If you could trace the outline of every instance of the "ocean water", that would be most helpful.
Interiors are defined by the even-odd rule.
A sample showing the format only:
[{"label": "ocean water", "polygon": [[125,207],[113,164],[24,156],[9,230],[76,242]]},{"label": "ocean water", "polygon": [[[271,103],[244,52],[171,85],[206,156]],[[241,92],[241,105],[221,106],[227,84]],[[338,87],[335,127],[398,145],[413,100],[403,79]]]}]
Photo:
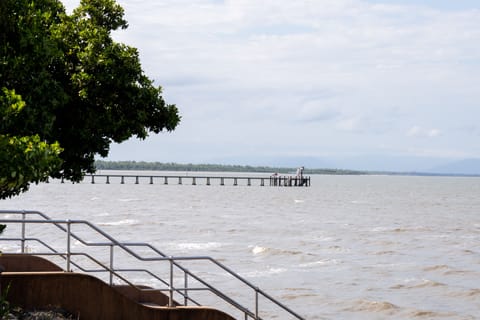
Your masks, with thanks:
[{"label": "ocean water", "polygon": [[[210,186],[199,180],[194,187],[185,178],[181,186],[173,179],[167,186],[160,180],[150,185],[146,178],[136,185],[132,179],[122,184],[111,177],[109,185],[99,177],[93,185],[88,178],[80,184],[62,183],[58,181],[32,186],[30,191],[18,197],[0,201],[0,209],[38,210],[56,219],[80,219],[89,220],[121,241],[148,242],[169,255],[211,256],[307,319],[480,319],[480,178],[391,176],[339,176],[314,175],[310,188],[246,186],[242,181],[237,187],[227,180],[224,187],[214,180]],[[254,293],[243,289],[220,270],[195,262],[187,267],[195,271],[253,309]],[[275,309],[262,298],[259,302],[260,313],[264,319],[293,319],[286,314]],[[136,283],[153,284],[151,277],[136,273],[132,278]],[[128,258],[118,254],[116,264],[129,264]],[[4,236],[10,236],[19,231],[9,226]],[[227,308],[207,298],[206,304]],[[31,243],[30,252],[40,250]],[[243,315],[233,314],[240,320]]]}]

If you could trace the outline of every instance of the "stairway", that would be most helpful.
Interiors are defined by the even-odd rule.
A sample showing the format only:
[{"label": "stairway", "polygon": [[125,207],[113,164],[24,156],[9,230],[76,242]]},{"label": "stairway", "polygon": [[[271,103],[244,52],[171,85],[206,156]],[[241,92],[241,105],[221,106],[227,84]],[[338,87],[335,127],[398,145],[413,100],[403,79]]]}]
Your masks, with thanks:
[{"label": "stairway", "polygon": [[234,318],[216,309],[205,307],[166,307],[169,298],[158,290],[146,291],[141,292],[132,287],[124,286],[111,286],[96,277],[82,273],[66,272],[46,259],[28,254],[5,254],[0,257],[0,263],[5,271],[1,274],[0,281],[1,288],[10,287],[7,299],[12,307],[17,306],[27,309],[46,309],[54,307],[60,307],[75,315],[80,319],[97,320],[128,320],[132,319],[143,320],[233,320]]}]

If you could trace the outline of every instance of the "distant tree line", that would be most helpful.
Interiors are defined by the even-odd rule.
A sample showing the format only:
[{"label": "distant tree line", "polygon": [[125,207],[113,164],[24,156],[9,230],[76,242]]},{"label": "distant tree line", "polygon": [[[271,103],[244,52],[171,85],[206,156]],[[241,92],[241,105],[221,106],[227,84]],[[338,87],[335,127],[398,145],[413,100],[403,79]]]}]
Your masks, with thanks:
[{"label": "distant tree line", "polygon": [[[136,161],[111,161],[95,160],[95,166],[97,170],[131,170],[166,171],[194,171],[217,172],[248,172],[269,173],[290,174],[295,173],[297,168],[287,167],[252,166],[246,165],[233,165],[211,164],[184,164],[169,162],[171,163]],[[367,174],[367,172],[350,170],[336,169],[313,169],[305,168],[304,174],[325,174],[348,175],[352,175]]]}]

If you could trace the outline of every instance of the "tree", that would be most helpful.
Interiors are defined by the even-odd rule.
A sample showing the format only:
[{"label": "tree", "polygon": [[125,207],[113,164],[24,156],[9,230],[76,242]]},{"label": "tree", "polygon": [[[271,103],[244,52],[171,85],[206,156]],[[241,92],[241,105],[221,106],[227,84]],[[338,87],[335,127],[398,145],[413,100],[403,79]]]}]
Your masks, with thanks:
[{"label": "tree", "polygon": [[143,139],[151,132],[156,133],[174,130],[180,120],[176,106],[164,103],[161,87],[157,87],[142,71],[137,49],[113,41],[111,31],[128,28],[123,9],[113,0],[82,0],[78,8],[69,16],[59,0],[0,0],[0,117],[0,136],[2,168],[0,172],[0,199],[26,190],[31,182],[43,181],[49,177],[62,178],[79,181],[86,172],[94,172],[94,155],[107,156],[111,142],[122,142],[133,136]]}]

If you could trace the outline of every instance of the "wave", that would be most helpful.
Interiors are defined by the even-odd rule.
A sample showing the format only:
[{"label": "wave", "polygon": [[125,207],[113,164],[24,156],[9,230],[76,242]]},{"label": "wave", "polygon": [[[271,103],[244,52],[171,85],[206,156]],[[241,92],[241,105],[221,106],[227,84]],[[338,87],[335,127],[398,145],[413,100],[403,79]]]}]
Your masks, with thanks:
[{"label": "wave", "polygon": [[409,313],[409,317],[412,318],[421,318],[432,319],[445,318],[449,318],[455,316],[455,313],[447,312],[441,312],[443,313],[433,311],[423,310],[414,310]]},{"label": "wave", "polygon": [[407,283],[405,284],[400,284],[392,286],[391,289],[408,289],[425,288],[440,287],[445,286],[445,284],[438,282],[426,279],[416,280],[418,279],[408,279],[404,281]]},{"label": "wave", "polygon": [[362,200],[354,200],[350,201],[352,204],[365,205],[373,204],[373,202],[372,201]]},{"label": "wave", "polygon": [[423,288],[434,287],[438,287],[445,286],[445,284],[440,282],[424,279],[423,280],[423,281],[411,287],[414,288]]},{"label": "wave", "polygon": [[269,249],[268,248],[259,246],[255,246],[251,251],[254,255],[257,255],[265,252]]},{"label": "wave", "polygon": [[205,243],[177,243],[176,242],[175,247],[181,250],[187,251],[196,250],[209,250],[218,248],[222,247],[222,243],[216,242],[207,242]]},{"label": "wave", "polygon": [[250,246],[251,250],[251,252],[255,255],[260,255],[264,254],[273,255],[298,255],[303,254],[303,252],[294,250],[288,250],[272,248],[257,245],[253,246]]},{"label": "wave", "polygon": [[124,199],[118,199],[118,201],[123,202],[128,202],[141,201],[141,199],[137,198],[128,198]]},{"label": "wave", "polygon": [[94,215],[97,217],[103,217],[108,216],[111,214],[108,212],[102,212]]},{"label": "wave", "polygon": [[418,232],[431,231],[432,229],[428,227],[424,226],[406,226],[396,227],[388,226],[384,226],[382,227],[375,227],[370,230],[372,232],[378,232],[397,233],[414,232]]},{"label": "wave", "polygon": [[436,266],[432,266],[423,268],[424,271],[429,271],[446,270],[451,270],[451,268],[449,266],[445,265],[434,265]]},{"label": "wave", "polygon": [[466,270],[459,270],[451,267],[447,265],[434,265],[436,266],[427,267],[422,270],[427,271],[437,271],[442,272],[443,275],[461,275],[470,274],[474,273],[474,271]]},{"label": "wave", "polygon": [[[19,245],[7,244],[2,244],[0,247],[0,252],[13,252],[20,253],[21,251],[21,247],[20,249]],[[27,249],[31,249],[27,244],[25,247],[26,251]]]},{"label": "wave", "polygon": [[305,263],[299,265],[299,267],[304,268],[312,267],[322,265],[336,265],[340,263],[340,261],[336,259],[325,259],[321,260]]},{"label": "wave", "polygon": [[284,290],[288,292],[284,294],[280,298],[287,300],[293,300],[306,298],[313,297],[317,297],[318,295],[313,292],[314,291],[310,289],[296,288],[287,288]]},{"label": "wave", "polygon": [[459,297],[475,298],[476,300],[479,296],[480,298],[480,289],[468,289],[468,290],[460,292],[455,292],[450,294],[450,296]]},{"label": "wave", "polygon": [[399,308],[399,307],[387,301],[377,301],[363,300],[359,300],[354,302],[354,305],[343,310],[346,310],[344,311],[363,312],[372,312],[376,313],[381,312],[391,313],[396,312]]},{"label": "wave", "polygon": [[102,222],[98,223],[98,225],[103,226],[111,226],[130,225],[137,225],[140,223],[139,220],[133,219],[126,219],[118,221]]},{"label": "wave", "polygon": [[252,278],[265,277],[273,275],[277,275],[289,271],[285,268],[273,268],[273,267],[266,270],[259,270],[243,273],[239,274],[243,277],[248,278]]},{"label": "wave", "polygon": [[333,245],[335,246],[329,246],[328,249],[330,251],[338,253],[350,253],[351,251],[350,249],[339,246],[337,245]]},{"label": "wave", "polygon": [[386,250],[382,251],[379,251],[374,253],[374,255],[391,255],[396,254],[396,252],[392,250]]}]

